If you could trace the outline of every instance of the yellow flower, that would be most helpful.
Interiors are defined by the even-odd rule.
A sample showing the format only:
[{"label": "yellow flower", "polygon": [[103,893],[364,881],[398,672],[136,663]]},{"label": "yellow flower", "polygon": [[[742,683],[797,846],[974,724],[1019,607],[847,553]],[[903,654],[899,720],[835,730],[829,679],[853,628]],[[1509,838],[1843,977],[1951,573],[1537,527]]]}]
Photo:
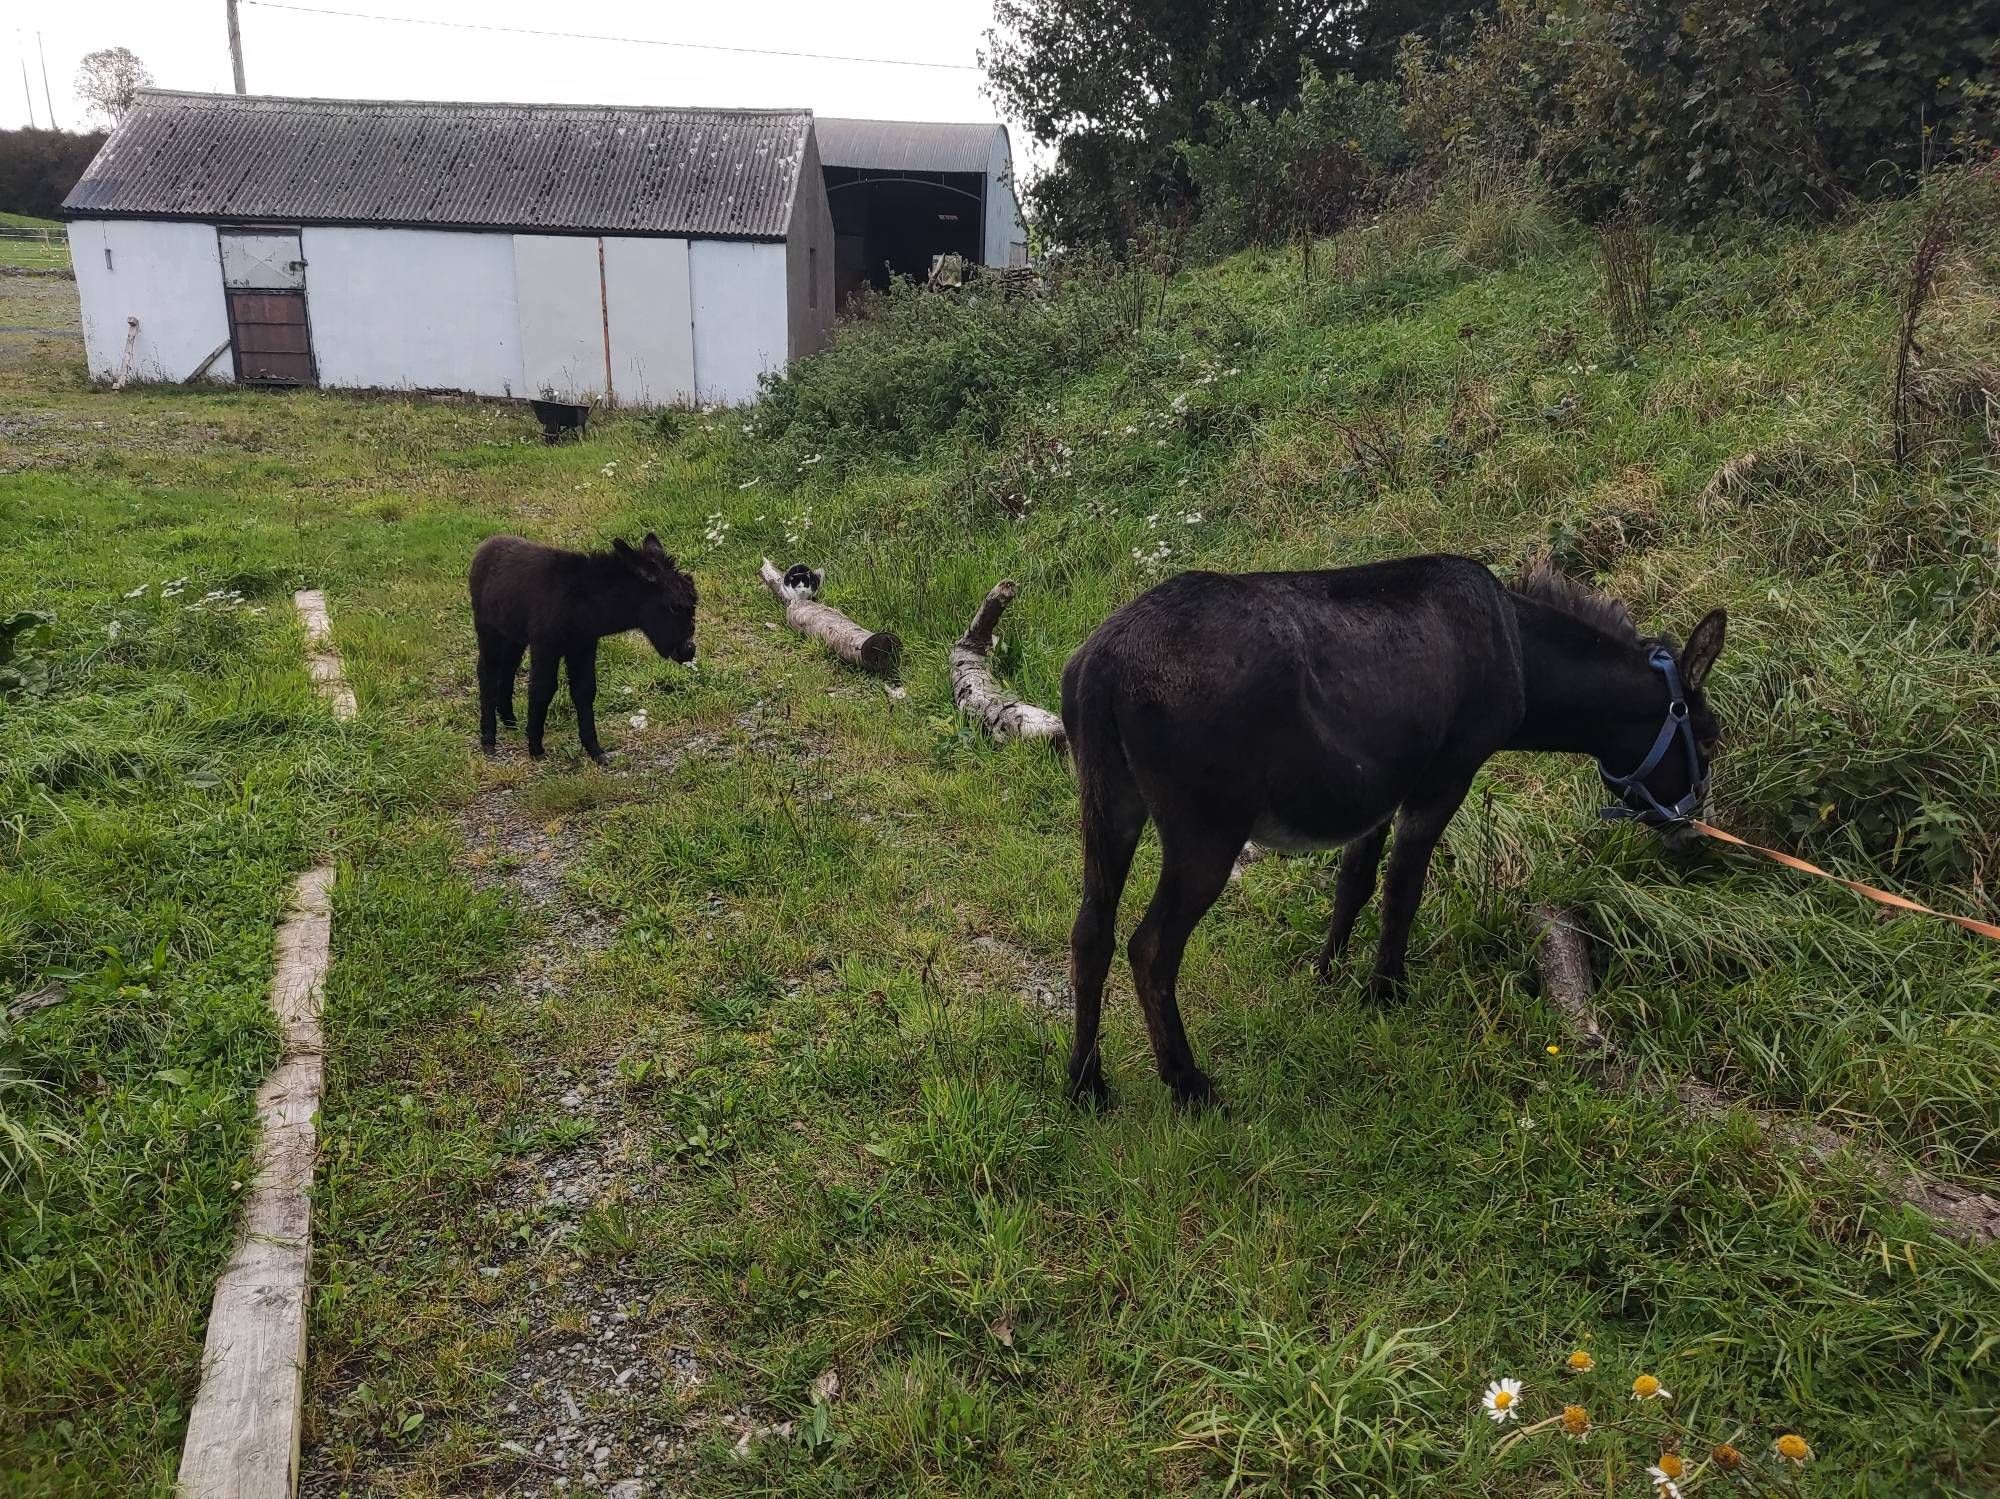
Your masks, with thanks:
[{"label": "yellow flower", "polygon": [[1566,1368],[1573,1373],[1586,1373],[1595,1368],[1594,1358],[1587,1350],[1577,1349],[1569,1354],[1566,1361]]},{"label": "yellow flower", "polygon": [[1561,1049],[1559,1045],[1551,1043],[1545,1047],[1546,1053],[1552,1056],[1556,1056],[1560,1055]]},{"label": "yellow flower", "polygon": [[1779,1436],[1774,1444],[1774,1450],[1780,1458],[1797,1466],[1801,1466],[1814,1455],[1807,1442],[1800,1435],[1788,1432]]},{"label": "yellow flower", "polygon": [[1713,1447],[1711,1458],[1716,1467],[1725,1472],[1734,1472],[1742,1466],[1744,1460],[1742,1452],[1729,1443],[1725,1442]]},{"label": "yellow flower", "polygon": [[1518,1401],[1522,1387],[1520,1379],[1503,1378],[1488,1384],[1483,1396],[1483,1404],[1489,1418],[1498,1425],[1515,1419],[1519,1416]]},{"label": "yellow flower", "polygon": [[1677,1480],[1683,1476],[1685,1471],[1683,1459],[1675,1453],[1664,1453],[1651,1471],[1655,1471],[1664,1479]]},{"label": "yellow flower", "polygon": [[1649,1373],[1641,1373],[1632,1383],[1632,1398],[1637,1400],[1670,1399],[1671,1394],[1656,1377]]},{"label": "yellow flower", "polygon": [[1560,1418],[1561,1430],[1571,1439],[1580,1441],[1586,1439],[1591,1429],[1591,1422],[1586,1408],[1580,1405],[1570,1404],[1564,1406]]}]

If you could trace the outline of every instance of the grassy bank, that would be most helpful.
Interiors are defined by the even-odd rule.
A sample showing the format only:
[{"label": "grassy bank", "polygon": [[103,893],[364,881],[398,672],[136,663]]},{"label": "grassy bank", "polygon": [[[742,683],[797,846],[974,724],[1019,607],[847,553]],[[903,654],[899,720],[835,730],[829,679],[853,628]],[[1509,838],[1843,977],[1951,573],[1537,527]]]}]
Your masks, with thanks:
[{"label": "grassy bank", "polygon": [[[1941,412],[1912,466],[1889,461],[1883,383],[1914,207],[1825,230],[1662,246],[1655,327],[1622,345],[1606,326],[1588,242],[1522,205],[1514,222],[1393,224],[1322,246],[1309,280],[1294,250],[988,313],[886,308],[749,416],[612,421],[571,449],[526,444],[523,416],[481,404],[84,390],[51,351],[1,372],[0,597],[56,614],[48,691],[0,710],[0,984],[20,996],[62,975],[70,996],[17,1024],[7,1117],[51,1136],[0,1237],[0,1485],[19,1494],[165,1491],[269,1031],[259,1008],[271,923],[289,873],[314,854],[338,859],[307,1463],[309,1493],[545,1492],[628,1477],[686,1493],[1307,1491],[1636,1492],[1671,1427],[1624,1386],[1651,1369],[1688,1427],[1762,1454],[1784,1429],[1811,1438],[1813,1492],[1978,1494],[1993,1489],[1995,1253],[1942,1242],[1855,1163],[1810,1168],[1737,1122],[1690,1124],[1650,1084],[1695,1077],[1993,1189],[2000,954],[1941,923],[1880,919],[1843,892],[1597,823],[1587,765],[1503,756],[1452,828],[1415,934],[1412,998],[1392,1012],[1308,976],[1330,889],[1324,860],[1260,863],[1195,933],[1182,1002],[1227,1111],[1181,1117],[1156,1083],[1121,963],[1106,1012],[1114,1112],[1080,1118],[1062,1102],[1064,940],[1076,897],[1073,792],[1058,761],[979,742],[951,717],[944,653],[995,578],[1022,582],[998,662],[1025,695],[1053,703],[1061,661],[1106,611],[1171,569],[1333,564],[1426,549],[1469,551],[1506,570],[1542,548],[1679,633],[1720,602],[1732,632],[1711,693],[1728,731],[1716,817],[1950,909],[1988,912],[2000,864],[1999,489],[1980,422]],[[615,641],[602,668],[609,775],[582,763],[560,706],[546,764],[475,760],[463,560],[491,529],[581,544],[656,526],[701,580],[703,663],[690,675]],[[1619,1092],[1574,1058],[1532,986],[1527,904],[1567,903],[1596,935],[1602,1005],[1643,1085]],[[753,573],[759,556],[828,563],[830,600],[909,642],[902,698],[781,632]],[[1598,1359],[1580,1399],[1636,1430],[1497,1452],[1477,1390],[1517,1373],[1546,1412],[1574,1346]],[[1990,228],[1965,235],[1928,344],[1974,365],[2000,353]],[[286,601],[302,581],[325,587],[362,716],[336,729],[311,699]],[[1124,923],[1151,892],[1144,847]]]}]

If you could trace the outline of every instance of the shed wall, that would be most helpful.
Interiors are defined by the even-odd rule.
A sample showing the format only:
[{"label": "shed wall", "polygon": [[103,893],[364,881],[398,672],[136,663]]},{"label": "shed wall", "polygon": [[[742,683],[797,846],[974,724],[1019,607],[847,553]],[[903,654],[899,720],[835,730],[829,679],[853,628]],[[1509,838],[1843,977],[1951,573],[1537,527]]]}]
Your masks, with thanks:
[{"label": "shed wall", "polygon": [[835,318],[835,238],[827,192],[815,138],[809,135],[804,150],[804,164],[786,243],[788,357],[795,360],[817,351],[825,343]]},{"label": "shed wall", "polygon": [[988,173],[985,215],[983,256],[985,264],[993,268],[1027,265],[1027,233],[1012,178],[1013,171],[1008,137],[1004,131],[996,130]]},{"label": "shed wall", "polygon": [[524,384],[512,236],[423,230],[307,227],[300,234],[306,267],[306,302],[320,381],[325,386],[457,390],[502,397],[530,395]]},{"label": "shed wall", "polygon": [[786,247],[784,243],[701,240],[690,243],[689,252],[696,393],[700,403],[734,405],[752,402],[759,396],[759,375],[786,367],[789,344],[787,308]]},{"label": "shed wall", "polygon": [[690,298],[690,248],[686,239],[607,238],[603,241],[615,401],[622,406],[661,406],[693,403],[696,391],[692,308]]},{"label": "shed wall", "polygon": [[525,396],[548,395],[556,399],[585,402],[606,394],[605,316],[599,268],[599,239],[594,236],[540,236],[519,234],[512,236]]},{"label": "shed wall", "polygon": [[[123,368],[128,316],[140,319],[130,377],[137,380],[178,381],[187,377],[229,334],[216,229],[213,225],[154,221],[75,220],[69,225],[69,238],[82,312],[88,368],[94,379],[115,379]],[[208,379],[227,381],[234,377],[226,355],[209,368]]]}]

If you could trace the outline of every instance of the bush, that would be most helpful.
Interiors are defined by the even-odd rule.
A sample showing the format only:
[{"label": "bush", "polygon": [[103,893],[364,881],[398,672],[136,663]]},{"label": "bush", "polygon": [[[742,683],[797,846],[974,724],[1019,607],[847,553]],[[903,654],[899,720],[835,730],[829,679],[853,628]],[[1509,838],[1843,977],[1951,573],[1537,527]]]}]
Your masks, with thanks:
[{"label": "bush", "polygon": [[1184,140],[1178,146],[1200,198],[1204,229],[1215,241],[1232,246],[1268,243],[1296,233],[1326,234],[1341,228],[1373,197],[1383,174],[1401,165],[1405,155],[1395,87],[1386,83],[1360,83],[1345,73],[1330,79],[1309,63],[1304,72],[1299,103],[1274,114],[1221,102],[1210,106],[1212,126],[1208,142]]},{"label": "bush", "polygon": [[1443,59],[1422,43],[1407,46],[1401,62],[1405,128],[1414,146],[1432,161],[1534,160],[1570,203],[1589,218],[1629,211],[1651,218],[1689,220],[1728,210],[1770,214],[1825,213],[1849,197],[1901,192],[1947,154],[1982,150],[2000,51],[2000,0],[1879,4],[1858,0],[1515,0],[1478,27],[1464,51]]},{"label": "bush", "polygon": [[1145,319],[1158,279],[1146,269],[1079,256],[1052,274],[1046,296],[1003,296],[991,281],[977,281],[959,296],[935,294],[906,281],[863,303],[863,316],[843,324],[828,349],[769,381],[756,421],[769,436],[826,456],[915,456],[939,439],[956,433],[988,444],[1001,437],[1010,416],[1056,380],[1070,378],[1136,331]]}]

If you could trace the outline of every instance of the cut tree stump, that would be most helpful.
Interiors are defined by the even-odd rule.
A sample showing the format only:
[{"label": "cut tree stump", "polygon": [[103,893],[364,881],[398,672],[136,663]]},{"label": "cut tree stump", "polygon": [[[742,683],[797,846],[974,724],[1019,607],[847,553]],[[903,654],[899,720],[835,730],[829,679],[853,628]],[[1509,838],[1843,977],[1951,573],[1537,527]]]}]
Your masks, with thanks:
[{"label": "cut tree stump", "polygon": [[1062,720],[1050,711],[1003,694],[995,683],[988,664],[998,620],[1017,595],[1017,585],[1009,579],[996,584],[982,602],[967,629],[950,652],[950,670],[955,704],[960,712],[979,721],[986,733],[997,741],[1017,738],[1046,740],[1058,748],[1067,744]]},{"label": "cut tree stump", "polygon": [[760,563],[759,578],[784,607],[786,625],[796,632],[821,642],[844,661],[880,675],[895,676],[901,665],[902,641],[892,632],[870,632],[836,609],[817,600],[818,574],[812,574],[810,580],[790,581],[766,558]]}]

